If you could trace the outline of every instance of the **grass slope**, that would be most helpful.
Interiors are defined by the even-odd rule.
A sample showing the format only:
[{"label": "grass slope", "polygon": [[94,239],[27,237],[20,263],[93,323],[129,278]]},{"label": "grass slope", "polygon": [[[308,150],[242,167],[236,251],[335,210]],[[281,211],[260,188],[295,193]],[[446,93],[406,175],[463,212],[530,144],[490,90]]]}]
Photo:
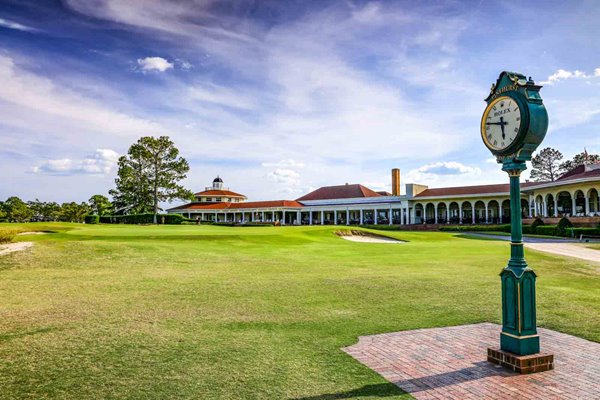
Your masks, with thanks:
[{"label": "grass slope", "polygon": [[[374,398],[411,398],[339,350],[357,341],[357,336],[402,330],[500,320],[500,271],[507,259],[508,243],[468,238],[449,233],[391,232],[385,234],[409,242],[396,245],[353,243],[334,236],[335,227],[282,227],[238,228],[211,226],[44,225],[26,224],[22,230],[57,230],[53,235],[19,236],[14,240],[36,241],[33,249],[0,258],[0,398],[57,398],[66,399],[99,398],[305,399]],[[600,283],[598,267],[585,262],[527,251],[528,260],[538,274],[538,321],[540,325],[600,342]]]}]

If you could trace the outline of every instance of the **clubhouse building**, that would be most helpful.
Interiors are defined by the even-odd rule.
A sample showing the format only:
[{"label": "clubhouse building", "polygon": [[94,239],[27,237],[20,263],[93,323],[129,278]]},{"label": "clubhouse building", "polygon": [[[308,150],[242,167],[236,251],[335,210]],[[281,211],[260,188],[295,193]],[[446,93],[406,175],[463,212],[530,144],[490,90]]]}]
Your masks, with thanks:
[{"label": "clubhouse building", "polygon": [[[248,201],[245,196],[223,187],[223,180],[219,177],[215,178],[213,185],[196,194],[196,201],[170,209],[168,213],[176,213],[202,221],[245,223],[279,223],[283,225],[351,225],[374,224],[416,225],[510,223],[509,184],[499,184],[438,188],[429,188],[424,185],[410,183],[405,185],[405,194],[400,195],[400,169],[392,169],[392,193],[375,191],[359,184],[349,184],[322,187],[294,200]],[[551,182],[521,182],[521,211],[524,218],[542,217],[551,219],[566,216],[582,223],[597,223],[600,219],[599,193],[600,189],[600,164],[581,165]]]}]

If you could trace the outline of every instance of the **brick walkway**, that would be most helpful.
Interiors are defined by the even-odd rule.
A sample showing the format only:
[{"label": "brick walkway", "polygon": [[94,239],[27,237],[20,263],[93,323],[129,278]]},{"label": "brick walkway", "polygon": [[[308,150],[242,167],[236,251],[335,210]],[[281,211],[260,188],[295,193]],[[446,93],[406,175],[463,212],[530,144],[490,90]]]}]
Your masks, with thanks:
[{"label": "brick walkway", "polygon": [[415,330],[361,337],[358,343],[342,350],[418,399],[600,399],[600,344],[547,329],[539,329],[542,351],[554,354],[555,370],[527,375],[521,375],[509,372],[486,361],[487,348],[499,345],[500,325],[487,323],[473,325]]}]

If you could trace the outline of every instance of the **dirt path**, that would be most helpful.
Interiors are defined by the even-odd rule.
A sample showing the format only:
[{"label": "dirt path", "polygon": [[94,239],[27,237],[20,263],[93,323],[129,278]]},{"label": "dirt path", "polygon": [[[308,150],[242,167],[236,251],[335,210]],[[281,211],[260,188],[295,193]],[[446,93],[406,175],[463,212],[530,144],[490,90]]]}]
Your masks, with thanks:
[{"label": "dirt path", "polygon": [[559,255],[573,257],[589,261],[600,262],[600,251],[572,243],[525,243],[525,247],[540,251],[546,252]]},{"label": "dirt path", "polygon": [[0,246],[0,256],[1,256],[9,254],[13,252],[22,251],[27,249],[33,246],[33,242],[15,242],[17,243],[12,243],[1,245]]}]

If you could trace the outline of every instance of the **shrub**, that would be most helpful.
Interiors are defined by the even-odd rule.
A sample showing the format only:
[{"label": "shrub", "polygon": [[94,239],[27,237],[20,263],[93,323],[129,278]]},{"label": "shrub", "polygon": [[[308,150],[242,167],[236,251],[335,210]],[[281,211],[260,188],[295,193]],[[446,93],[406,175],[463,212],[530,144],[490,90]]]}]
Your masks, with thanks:
[{"label": "shrub", "polygon": [[[99,223],[118,224],[154,224],[154,214],[150,213],[145,214],[134,214],[128,215],[106,216],[99,216]],[[185,217],[179,214],[157,214],[157,222],[160,224],[165,224],[178,225],[182,223]]]},{"label": "shrub", "polygon": [[600,236],[600,228],[578,228],[572,227],[574,228],[567,228],[566,231],[567,232],[567,236],[572,237],[578,238],[582,235],[587,236]]},{"label": "shrub", "polygon": [[461,232],[475,232],[479,231],[498,232],[504,232],[511,233],[511,224],[505,224],[503,225],[463,225],[443,226],[439,228],[440,231]]},{"label": "shrub", "polygon": [[566,229],[568,228],[572,228],[573,226],[572,222],[566,217],[562,217],[556,227],[556,231],[555,235],[558,236],[563,236],[563,237],[567,235],[567,233]]},{"label": "shrub", "polygon": [[557,226],[555,225],[541,225],[536,228],[535,234],[542,235],[553,236],[555,235]]},{"label": "shrub", "polygon": [[16,234],[16,231],[14,230],[0,229],[0,244],[4,243],[8,243],[12,241]]},{"label": "shrub", "polygon": [[84,218],[84,223],[87,224],[98,224],[100,220],[100,217],[97,215],[86,215]]},{"label": "shrub", "polygon": [[536,230],[538,226],[542,226],[546,224],[544,222],[540,217],[537,217],[533,222],[531,225],[531,233],[536,233]]}]

